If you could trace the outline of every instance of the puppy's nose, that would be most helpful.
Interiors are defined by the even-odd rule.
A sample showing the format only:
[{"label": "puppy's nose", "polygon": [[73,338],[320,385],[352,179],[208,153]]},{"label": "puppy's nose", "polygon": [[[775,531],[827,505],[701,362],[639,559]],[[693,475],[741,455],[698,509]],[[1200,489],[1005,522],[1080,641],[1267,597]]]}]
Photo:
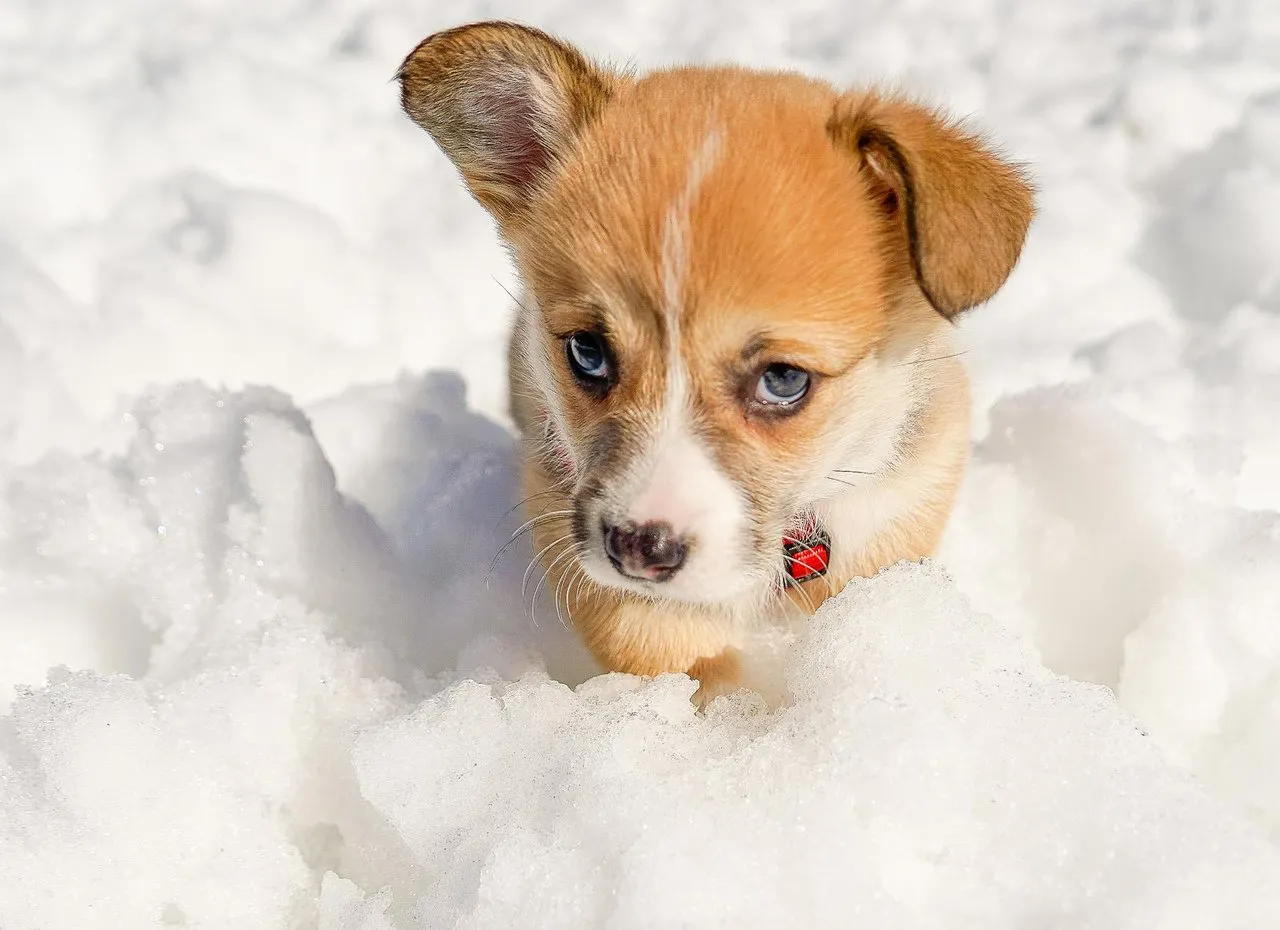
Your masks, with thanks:
[{"label": "puppy's nose", "polygon": [[665,581],[678,571],[685,559],[687,548],[685,543],[674,531],[669,523],[655,521],[638,524],[629,522],[618,525],[603,524],[604,546],[607,554],[616,569],[623,575],[655,581]]}]

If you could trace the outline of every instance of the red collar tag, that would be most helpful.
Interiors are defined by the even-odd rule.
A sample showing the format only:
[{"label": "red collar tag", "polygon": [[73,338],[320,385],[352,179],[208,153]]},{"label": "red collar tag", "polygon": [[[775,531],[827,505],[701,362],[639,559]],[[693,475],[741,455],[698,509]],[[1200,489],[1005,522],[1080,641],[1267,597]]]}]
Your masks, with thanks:
[{"label": "red collar tag", "polygon": [[811,518],[799,535],[784,535],[783,540],[784,551],[787,557],[786,566],[788,574],[794,582],[801,583],[825,574],[828,570],[830,558],[830,538],[823,528]]}]

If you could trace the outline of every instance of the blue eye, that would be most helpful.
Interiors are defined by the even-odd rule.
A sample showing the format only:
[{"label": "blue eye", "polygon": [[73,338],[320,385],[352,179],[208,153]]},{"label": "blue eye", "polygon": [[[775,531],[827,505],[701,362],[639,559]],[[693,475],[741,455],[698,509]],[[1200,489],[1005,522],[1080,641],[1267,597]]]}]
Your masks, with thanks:
[{"label": "blue eye", "polygon": [[595,333],[584,331],[572,335],[566,341],[566,353],[571,370],[582,381],[595,383],[607,381],[612,375],[608,349],[603,337]]},{"label": "blue eye", "polygon": [[783,364],[773,364],[764,369],[757,383],[754,394],[755,400],[763,404],[774,406],[788,406],[798,402],[806,395],[810,385],[810,374],[802,369]]}]

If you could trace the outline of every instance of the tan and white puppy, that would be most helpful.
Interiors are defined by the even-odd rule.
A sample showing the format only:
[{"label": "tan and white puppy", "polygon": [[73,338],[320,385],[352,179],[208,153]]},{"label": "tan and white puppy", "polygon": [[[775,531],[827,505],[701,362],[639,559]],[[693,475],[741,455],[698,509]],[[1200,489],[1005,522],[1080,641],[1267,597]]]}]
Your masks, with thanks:
[{"label": "tan and white puppy", "polygon": [[727,67],[668,69],[637,77],[597,67],[571,46],[531,28],[491,21],[429,36],[408,56],[399,73],[406,112],[431,134],[496,221],[524,285],[510,351],[511,412],[523,435],[524,489],[535,545],[557,599],[590,649],[607,668],[645,675],[684,671],[701,681],[700,700],[737,684],[741,635],[756,621],[811,610],[851,578],[931,554],[942,532],[968,456],[968,385],[951,340],[952,317],[994,295],[1018,259],[1034,207],[1026,177],[964,130],[915,102],[870,91],[844,92],[804,76]]}]

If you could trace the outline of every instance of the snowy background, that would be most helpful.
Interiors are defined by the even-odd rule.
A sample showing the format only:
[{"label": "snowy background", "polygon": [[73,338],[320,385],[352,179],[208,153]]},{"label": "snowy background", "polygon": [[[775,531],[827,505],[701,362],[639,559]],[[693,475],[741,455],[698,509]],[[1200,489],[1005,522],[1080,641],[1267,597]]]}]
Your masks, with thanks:
[{"label": "snowy background", "polygon": [[[4,0],[0,5],[0,847],[0,929],[165,927],[357,930],[517,927],[1256,928],[1280,926],[1280,129],[1280,5],[1264,2],[926,0],[486,3],[481,0]],[[800,68],[842,83],[888,79],[975,116],[1036,170],[1043,210],[1005,292],[963,325],[974,382],[976,459],[939,563],[857,583],[813,621],[786,661],[794,704],[773,712],[740,694],[695,717],[687,678],[598,677],[547,602],[521,593],[528,548],[514,546],[486,579],[490,558],[515,526],[511,442],[501,406],[510,269],[486,219],[425,135],[399,114],[392,72],[418,39],[445,25],[510,15],[563,34],[596,56],[645,68],[690,59]]]}]

